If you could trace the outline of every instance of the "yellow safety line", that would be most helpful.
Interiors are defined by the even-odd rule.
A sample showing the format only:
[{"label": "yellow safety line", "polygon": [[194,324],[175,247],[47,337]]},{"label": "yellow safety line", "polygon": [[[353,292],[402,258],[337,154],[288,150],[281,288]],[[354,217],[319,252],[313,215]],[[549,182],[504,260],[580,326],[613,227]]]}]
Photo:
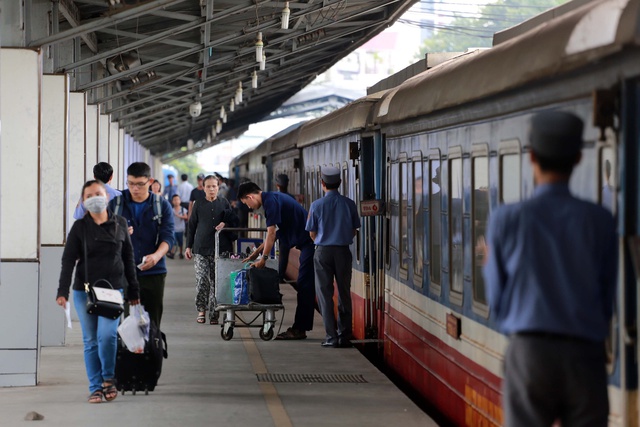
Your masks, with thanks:
[{"label": "yellow safety line", "polygon": [[[293,425],[273,383],[269,382],[260,382],[259,384],[275,426],[278,427],[292,427]],[[253,338],[248,329],[239,328],[241,337],[253,369],[256,374],[268,374],[267,369]]]}]

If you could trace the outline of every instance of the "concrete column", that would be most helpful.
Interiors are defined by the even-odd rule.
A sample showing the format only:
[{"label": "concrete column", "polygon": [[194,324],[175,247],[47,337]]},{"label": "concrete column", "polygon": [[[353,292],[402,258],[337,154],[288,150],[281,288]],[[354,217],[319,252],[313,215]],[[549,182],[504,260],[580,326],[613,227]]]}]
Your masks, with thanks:
[{"label": "concrete column", "polygon": [[119,165],[118,170],[118,174],[113,176],[116,176],[118,180],[117,184],[119,189],[125,189],[125,178],[124,178],[126,170],[127,165],[124,164],[125,141],[127,136],[126,135],[124,129],[119,129],[118,159],[118,163]]},{"label": "concrete column", "polygon": [[[67,207],[67,227],[66,232],[68,233],[74,221],[73,214],[76,207],[80,199],[82,186],[85,181],[85,170],[86,166],[85,159],[86,119],[87,106],[85,93],[81,92],[71,92],[69,99],[69,125],[68,140],[67,163],[67,188],[68,192]],[[88,175],[92,175],[91,168]]]},{"label": "concrete column", "polygon": [[93,168],[98,161],[98,105],[87,105],[86,114],[86,142],[85,149],[86,157],[85,180],[93,179]]},{"label": "concrete column", "polygon": [[41,124],[41,58],[39,52],[32,50],[2,48],[0,52],[0,120],[2,124],[0,144],[0,191],[1,195],[0,222],[0,386],[15,386],[36,385],[40,347],[38,339],[39,266],[40,208],[39,197],[41,190],[39,186],[40,158],[39,148]]},{"label": "concrete column", "polygon": [[99,114],[98,119],[98,162],[109,162],[110,124],[110,116],[103,114]]},{"label": "concrete column", "polygon": [[118,156],[119,134],[119,127],[117,122],[109,122],[110,129],[109,134],[109,162],[114,169],[114,174],[116,169],[118,166]]},{"label": "concrete column", "polygon": [[40,259],[41,265],[40,286],[39,329],[41,346],[57,346],[64,345],[65,337],[65,322],[64,311],[55,304],[63,250],[66,239],[66,186],[65,171],[68,135],[68,109],[69,81],[67,75],[44,75],[42,83],[42,115],[40,195],[42,209],[47,215],[41,215],[41,238]]}]

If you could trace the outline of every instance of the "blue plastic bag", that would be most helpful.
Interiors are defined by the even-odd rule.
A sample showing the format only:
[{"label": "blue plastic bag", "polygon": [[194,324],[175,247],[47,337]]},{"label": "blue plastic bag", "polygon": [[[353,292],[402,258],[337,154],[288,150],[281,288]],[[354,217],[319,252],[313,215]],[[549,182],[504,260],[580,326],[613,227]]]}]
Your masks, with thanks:
[{"label": "blue plastic bag", "polygon": [[[233,305],[243,305],[249,303],[248,287],[247,278],[247,272],[245,268],[236,272],[233,285]],[[233,278],[233,272],[232,275]]]}]

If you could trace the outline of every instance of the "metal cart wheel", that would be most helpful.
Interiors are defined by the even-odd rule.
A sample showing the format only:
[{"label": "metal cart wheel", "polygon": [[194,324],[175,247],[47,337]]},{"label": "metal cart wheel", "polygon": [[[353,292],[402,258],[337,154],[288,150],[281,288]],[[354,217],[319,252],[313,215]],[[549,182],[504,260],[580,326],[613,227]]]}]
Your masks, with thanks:
[{"label": "metal cart wheel", "polygon": [[262,340],[267,341],[271,340],[274,336],[274,329],[272,325],[269,325],[269,326],[266,332],[264,331],[264,327],[259,329],[259,335]]},{"label": "metal cart wheel", "polygon": [[222,340],[228,341],[232,339],[233,337],[233,328],[231,325],[225,332],[225,327],[221,328],[221,337],[224,339]]}]

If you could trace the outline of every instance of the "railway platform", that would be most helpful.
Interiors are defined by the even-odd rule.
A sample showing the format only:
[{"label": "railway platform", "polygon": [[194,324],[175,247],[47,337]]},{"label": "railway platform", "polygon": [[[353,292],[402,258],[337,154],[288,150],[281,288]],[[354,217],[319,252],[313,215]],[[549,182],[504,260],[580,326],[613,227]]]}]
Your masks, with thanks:
[{"label": "railway platform", "polygon": [[[299,426],[379,426],[428,427],[437,425],[354,348],[322,348],[323,330],[321,318],[316,312],[314,329],[304,341],[261,341],[257,329],[237,328],[231,341],[224,341],[220,335],[220,326],[196,324],[193,303],[195,293],[193,263],[186,260],[168,260],[169,271],[166,283],[162,329],[167,334],[169,358],[164,361],[163,371],[156,390],[148,395],[143,393],[119,395],[115,401],[98,404],[87,404],[88,387],[84,368],[80,326],[77,321],[67,330],[66,346],[44,348],[41,355],[39,385],[35,387],[0,388],[0,427],[25,426],[25,416],[32,410],[44,416],[37,426],[111,427],[115,425],[172,426],[186,427],[211,425],[276,427]],[[295,307],[295,290],[283,285],[284,303],[286,308],[283,329],[291,325]]]}]

